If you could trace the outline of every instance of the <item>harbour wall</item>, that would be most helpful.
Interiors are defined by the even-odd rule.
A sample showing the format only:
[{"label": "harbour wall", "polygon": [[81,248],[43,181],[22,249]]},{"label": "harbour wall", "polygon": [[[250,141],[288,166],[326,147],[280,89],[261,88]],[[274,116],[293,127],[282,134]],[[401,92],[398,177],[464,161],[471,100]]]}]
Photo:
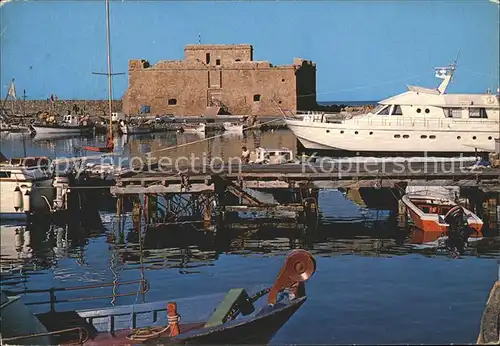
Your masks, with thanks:
[{"label": "harbour wall", "polygon": [[[20,115],[24,114],[24,108],[27,116],[35,116],[41,113],[46,112],[62,115],[67,114],[68,110],[73,110],[75,105],[78,109],[78,113],[88,114],[93,117],[107,116],[108,108],[108,100],[59,100],[55,102],[44,100],[8,100],[2,105],[8,114]],[[356,107],[340,104],[336,105],[317,105],[310,110],[322,111],[329,113],[336,113],[342,110],[351,111],[368,111],[374,107],[370,105]],[[122,100],[113,100],[113,111],[118,112],[122,111]]]},{"label": "harbour wall", "polygon": [[[55,114],[64,115],[70,111],[75,114],[74,109],[76,109],[78,114],[88,114],[92,117],[107,116],[108,110],[108,100],[59,100],[54,102],[45,100],[13,100],[15,101],[8,100],[2,105],[9,115],[10,114],[23,115],[25,112],[27,116],[35,116],[43,112],[47,112]],[[122,107],[122,100],[113,100],[113,111],[121,111]]]}]

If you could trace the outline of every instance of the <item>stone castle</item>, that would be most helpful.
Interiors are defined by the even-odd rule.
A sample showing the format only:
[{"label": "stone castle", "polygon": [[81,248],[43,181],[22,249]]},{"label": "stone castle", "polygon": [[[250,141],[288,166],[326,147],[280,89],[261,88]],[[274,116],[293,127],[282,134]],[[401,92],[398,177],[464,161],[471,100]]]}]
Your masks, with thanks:
[{"label": "stone castle", "polygon": [[311,61],[295,58],[292,65],[274,66],[267,61],[253,61],[253,47],[247,44],[235,45],[204,45],[199,44],[184,46],[184,60],[168,61],[160,61],[152,67],[147,60],[129,60],[129,84],[123,99],[123,112],[130,115],[146,112],[153,114],[198,115],[232,114],[237,115],[280,115],[280,109],[290,111],[313,109],[316,105],[316,65]]}]

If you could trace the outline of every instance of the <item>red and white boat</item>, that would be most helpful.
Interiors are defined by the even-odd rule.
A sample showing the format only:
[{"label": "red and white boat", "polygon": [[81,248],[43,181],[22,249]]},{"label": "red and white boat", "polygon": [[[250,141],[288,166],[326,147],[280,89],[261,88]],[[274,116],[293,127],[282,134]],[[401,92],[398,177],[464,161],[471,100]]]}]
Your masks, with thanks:
[{"label": "red and white boat", "polygon": [[470,238],[483,238],[481,230],[483,226],[483,222],[479,217],[469,210],[459,205],[453,201],[444,197],[419,194],[407,194],[402,197],[402,201],[407,208],[408,213],[414,224],[427,235],[425,238],[429,239],[431,233],[437,235],[446,234],[453,228],[466,226],[471,230]]}]

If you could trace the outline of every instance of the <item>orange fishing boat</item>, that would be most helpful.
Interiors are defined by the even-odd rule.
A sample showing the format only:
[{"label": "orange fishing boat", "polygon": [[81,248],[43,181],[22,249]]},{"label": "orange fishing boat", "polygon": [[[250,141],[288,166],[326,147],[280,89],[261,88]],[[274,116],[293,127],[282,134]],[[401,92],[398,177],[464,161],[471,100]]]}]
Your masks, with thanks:
[{"label": "orange fishing boat", "polygon": [[483,226],[483,222],[479,217],[469,210],[459,205],[453,201],[447,198],[438,196],[415,194],[407,194],[402,197],[402,201],[406,206],[409,215],[416,227],[429,235],[424,238],[429,239],[431,233],[438,235],[447,234],[453,231],[462,231],[467,229],[467,235],[472,238],[483,238],[481,230]]}]

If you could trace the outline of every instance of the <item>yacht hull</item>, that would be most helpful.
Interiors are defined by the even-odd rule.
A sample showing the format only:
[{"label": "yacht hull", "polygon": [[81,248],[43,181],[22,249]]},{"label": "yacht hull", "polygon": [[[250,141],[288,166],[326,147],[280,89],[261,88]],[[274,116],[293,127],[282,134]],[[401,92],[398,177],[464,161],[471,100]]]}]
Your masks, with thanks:
[{"label": "yacht hull", "polygon": [[298,120],[286,120],[287,125],[306,149],[315,150],[337,150],[357,152],[421,152],[434,153],[440,152],[455,153],[472,153],[476,151],[495,151],[495,139],[498,135],[498,130],[493,128],[489,130],[471,128],[467,130],[461,130],[445,129],[435,130],[427,128],[394,127],[390,128],[363,127],[348,123],[339,124],[329,123],[309,123]]}]

